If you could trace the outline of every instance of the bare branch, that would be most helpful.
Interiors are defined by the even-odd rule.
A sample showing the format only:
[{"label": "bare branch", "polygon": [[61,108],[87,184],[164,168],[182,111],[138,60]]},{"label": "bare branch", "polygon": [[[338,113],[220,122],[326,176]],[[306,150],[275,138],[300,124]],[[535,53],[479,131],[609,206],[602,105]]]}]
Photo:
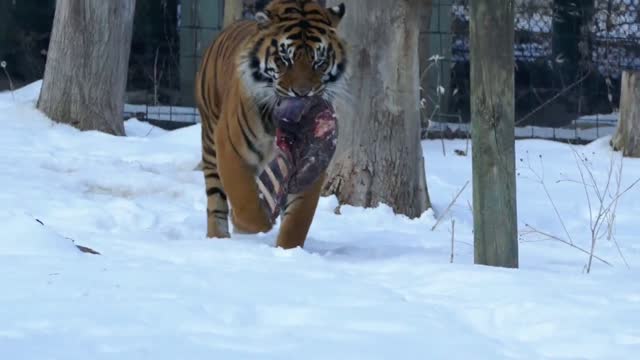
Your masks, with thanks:
[{"label": "bare branch", "polygon": [[528,119],[536,113],[550,104],[565,94],[573,88],[582,82],[590,75],[592,70],[589,70],[587,73],[573,83],[559,91],[557,94],[545,102],[541,104],[533,110],[524,116],[514,124],[517,126]]},{"label": "bare branch", "polygon": [[[531,180],[538,182],[542,187],[545,193],[547,198],[551,204],[556,216],[560,223],[570,243],[573,244],[573,241],[569,232],[565,224],[564,220],[559,211],[548,189],[544,180],[544,173],[541,175],[536,172],[531,165],[531,162],[527,153],[527,160],[526,162],[528,170],[534,174],[536,178]],[[540,159],[541,167],[543,169],[542,159]]]},{"label": "bare branch", "polygon": [[[541,231],[528,224],[525,224],[526,227],[530,229],[532,233],[535,233],[546,237],[551,240],[555,240],[561,242],[565,244],[586,254],[590,255],[590,252],[557,236]],[[611,263],[599,257],[594,255],[593,257],[607,265],[612,266]]]},{"label": "bare branch", "polygon": [[451,222],[451,246],[450,263],[453,263],[454,259],[454,251],[455,233],[455,219],[452,219]]},{"label": "bare branch", "polygon": [[449,211],[458,198],[465,189],[469,183],[468,179],[462,188],[462,189],[458,191],[458,192],[445,210],[439,217],[434,225],[431,229],[431,231],[434,231],[444,217]]}]

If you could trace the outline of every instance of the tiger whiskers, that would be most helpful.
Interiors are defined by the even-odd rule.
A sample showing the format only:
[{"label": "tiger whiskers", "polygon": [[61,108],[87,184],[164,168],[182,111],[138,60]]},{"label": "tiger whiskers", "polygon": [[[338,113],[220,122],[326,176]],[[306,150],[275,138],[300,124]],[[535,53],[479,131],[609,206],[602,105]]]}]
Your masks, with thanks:
[{"label": "tiger whiskers", "polygon": [[347,104],[353,103],[354,99],[351,93],[348,91],[346,83],[341,82],[340,84],[333,84],[332,86],[328,87],[324,90],[323,97],[328,101],[332,103],[336,101],[341,101]]}]

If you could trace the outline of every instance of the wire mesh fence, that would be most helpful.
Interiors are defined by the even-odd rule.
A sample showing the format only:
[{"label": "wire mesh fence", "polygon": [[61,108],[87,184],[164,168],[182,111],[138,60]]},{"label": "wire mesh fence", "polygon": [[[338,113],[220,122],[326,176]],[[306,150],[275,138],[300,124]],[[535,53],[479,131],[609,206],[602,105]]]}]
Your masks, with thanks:
[{"label": "wire mesh fence", "polygon": [[[640,0],[515,0],[515,74],[516,136],[520,138],[540,138],[584,142],[613,132],[616,125],[621,73],[625,69],[640,69]],[[177,128],[199,122],[199,115],[193,102],[193,82],[204,51],[221,30],[223,15],[223,0],[138,0],[137,6],[124,117],[134,116],[166,128]],[[423,62],[422,76],[423,138],[468,137],[470,119],[469,0],[433,0],[431,10],[423,15],[423,27],[420,34]],[[29,25],[28,21],[4,22],[10,34],[20,34],[20,38],[0,50],[0,57],[9,57],[9,70],[25,73],[23,83],[41,77],[46,57],[47,30],[53,16],[54,0],[47,0],[48,7],[41,6],[43,20]],[[269,0],[243,0],[245,5],[244,17],[249,18]],[[24,9],[14,10],[28,2],[24,1],[7,10],[26,14],[33,13]],[[0,89],[6,89],[7,85],[0,81]]]},{"label": "wire mesh fence", "polygon": [[[625,69],[640,69],[640,5],[638,0],[515,0],[515,41],[514,45],[515,69],[516,136],[520,138],[542,138],[580,142],[585,142],[613,132],[616,125],[621,73]],[[439,61],[435,75],[429,74],[429,81],[444,82],[442,88],[429,87],[426,92],[426,118],[424,129],[424,137],[447,137],[468,136],[470,115],[469,12],[469,0],[434,0],[430,28],[422,30],[436,46],[431,45],[431,58]]]},{"label": "wire mesh fence", "polygon": [[[169,102],[158,102],[157,89],[151,97],[148,88],[154,84],[147,85],[147,92],[143,91],[143,97],[125,105],[125,117],[133,116],[165,128],[173,129],[200,122],[200,116],[195,106],[195,101],[193,97],[194,81],[204,53],[210,44],[221,31],[224,17],[224,0],[175,0],[177,9],[177,14],[175,24],[179,61],[177,65],[177,72],[180,78],[178,87],[170,87],[166,90],[175,95]],[[244,5],[243,17],[249,19],[253,17],[256,11],[264,7],[268,1],[262,0],[242,0]]]}]

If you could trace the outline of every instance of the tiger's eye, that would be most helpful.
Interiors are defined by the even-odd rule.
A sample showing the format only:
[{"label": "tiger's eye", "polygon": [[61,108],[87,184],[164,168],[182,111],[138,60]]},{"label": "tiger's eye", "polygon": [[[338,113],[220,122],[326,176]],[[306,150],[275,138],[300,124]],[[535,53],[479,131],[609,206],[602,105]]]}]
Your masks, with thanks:
[{"label": "tiger's eye", "polygon": [[315,64],[315,68],[323,72],[327,70],[328,66],[328,62],[326,60],[322,59],[323,60],[317,60]]}]

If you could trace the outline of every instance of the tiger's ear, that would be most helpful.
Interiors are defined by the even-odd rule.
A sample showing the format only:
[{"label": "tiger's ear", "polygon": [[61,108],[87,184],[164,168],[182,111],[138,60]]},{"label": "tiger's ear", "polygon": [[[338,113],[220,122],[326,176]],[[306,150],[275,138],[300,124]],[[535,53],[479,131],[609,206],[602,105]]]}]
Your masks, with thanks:
[{"label": "tiger's ear", "polygon": [[262,10],[264,11],[260,11],[255,14],[255,18],[258,23],[259,27],[262,28],[266,27],[270,25],[272,21],[272,17],[271,13],[267,10]]},{"label": "tiger's ear", "polygon": [[346,8],[344,4],[345,3],[342,3],[338,5],[333,7],[327,8],[329,14],[329,18],[331,22],[331,26],[335,28],[337,27],[344,16],[346,12]]}]

